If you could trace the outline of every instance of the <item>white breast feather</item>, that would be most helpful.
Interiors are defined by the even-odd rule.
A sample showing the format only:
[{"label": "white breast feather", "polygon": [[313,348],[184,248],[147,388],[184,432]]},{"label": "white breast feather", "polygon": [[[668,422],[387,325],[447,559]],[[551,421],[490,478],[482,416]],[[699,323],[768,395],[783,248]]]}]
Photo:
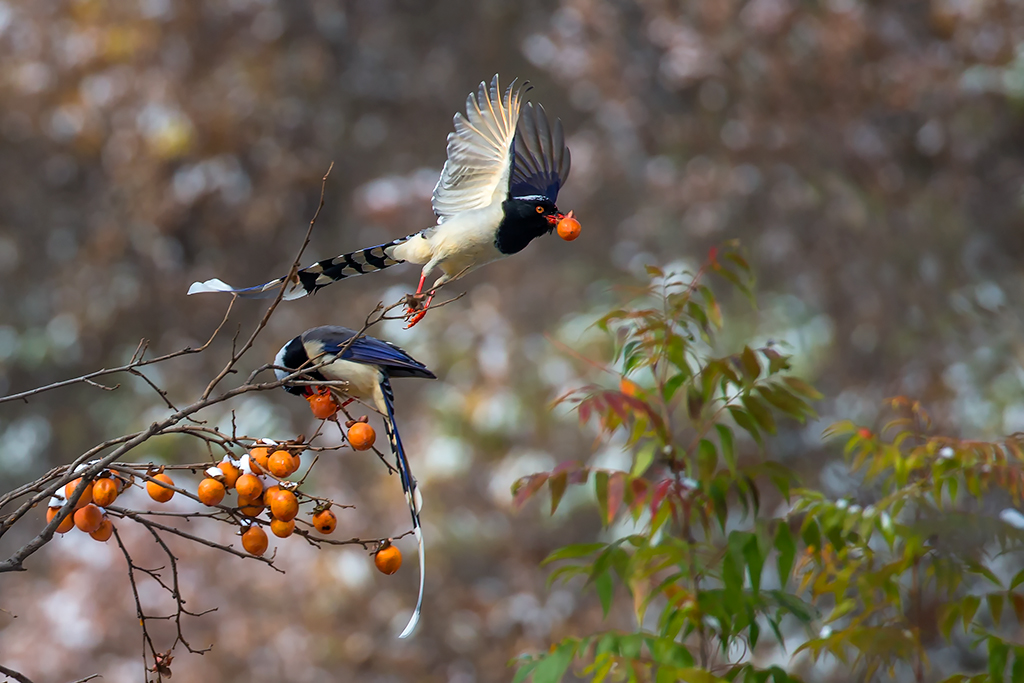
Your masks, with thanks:
[{"label": "white breast feather", "polygon": [[343,380],[349,383],[345,393],[351,397],[366,402],[375,407],[383,414],[387,412],[380,386],[380,370],[375,366],[339,359],[335,359],[334,361],[318,370],[324,377],[331,380]]}]

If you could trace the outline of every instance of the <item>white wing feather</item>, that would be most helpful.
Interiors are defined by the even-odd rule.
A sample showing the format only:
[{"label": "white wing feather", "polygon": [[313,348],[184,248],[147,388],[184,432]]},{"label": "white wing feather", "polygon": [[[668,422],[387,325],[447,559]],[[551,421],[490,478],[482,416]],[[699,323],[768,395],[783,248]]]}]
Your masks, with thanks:
[{"label": "white wing feather", "polygon": [[521,107],[521,89],[513,89],[515,81],[502,93],[496,74],[488,86],[482,81],[477,91],[468,95],[465,116],[458,112],[454,118],[455,131],[448,136],[447,159],[432,196],[432,206],[440,224],[454,215],[470,210],[483,208],[504,200],[507,194],[512,164],[512,149]]}]

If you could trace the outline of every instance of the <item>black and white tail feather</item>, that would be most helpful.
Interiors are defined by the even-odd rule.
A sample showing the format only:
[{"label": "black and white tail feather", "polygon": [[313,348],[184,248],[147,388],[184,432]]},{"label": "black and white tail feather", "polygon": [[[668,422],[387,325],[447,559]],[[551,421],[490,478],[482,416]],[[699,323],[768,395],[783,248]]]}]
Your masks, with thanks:
[{"label": "black and white tail feather", "polygon": [[[331,259],[319,261],[305,268],[298,270],[293,280],[286,288],[283,299],[288,300],[301,298],[339,280],[378,271],[405,261],[393,258],[390,251],[395,247],[406,242],[419,233],[415,233],[383,244],[339,255]],[[216,278],[201,282],[192,283],[187,294],[213,292],[225,292],[235,294],[243,298],[269,298],[277,295],[277,289],[287,281],[287,277],[281,277],[261,285],[245,288],[234,288],[221,280]]]},{"label": "black and white tail feather", "polygon": [[409,622],[399,637],[405,638],[412,634],[420,619],[424,590],[424,573],[425,553],[419,513],[422,503],[416,482],[405,454],[397,427],[393,405],[393,393],[389,381],[386,377],[380,382],[387,410],[384,422],[391,448],[401,480],[403,489],[408,503],[418,547],[419,575],[419,586],[417,603]]}]

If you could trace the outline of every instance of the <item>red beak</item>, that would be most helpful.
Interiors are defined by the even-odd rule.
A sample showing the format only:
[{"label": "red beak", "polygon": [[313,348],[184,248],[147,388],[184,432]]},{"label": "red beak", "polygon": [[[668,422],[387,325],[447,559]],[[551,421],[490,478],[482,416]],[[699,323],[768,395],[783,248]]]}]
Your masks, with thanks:
[{"label": "red beak", "polygon": [[558,225],[556,224],[565,217],[563,213],[556,213],[545,216],[550,225],[554,226]]}]

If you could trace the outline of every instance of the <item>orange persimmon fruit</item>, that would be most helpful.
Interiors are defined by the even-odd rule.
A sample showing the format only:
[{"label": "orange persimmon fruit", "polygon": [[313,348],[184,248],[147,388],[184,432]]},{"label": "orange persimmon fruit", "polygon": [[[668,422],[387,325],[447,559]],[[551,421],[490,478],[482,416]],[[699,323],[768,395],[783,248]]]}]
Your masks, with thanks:
[{"label": "orange persimmon fruit", "polygon": [[381,548],[375,553],[374,560],[376,567],[383,573],[389,575],[393,574],[398,571],[402,563],[402,556],[400,550],[395,546],[388,543]]},{"label": "orange persimmon fruit", "polygon": [[159,482],[173,486],[174,483],[170,476],[164,473],[159,473],[152,478],[158,481],[148,481],[146,485],[147,492],[154,501],[162,503],[168,502],[174,495],[174,491],[158,483]]},{"label": "orange persimmon fruit", "polygon": [[222,471],[224,478],[224,485],[227,490],[234,487],[237,480],[241,473],[240,469],[231,462],[222,462],[216,466]]},{"label": "orange persimmon fruit", "polygon": [[291,535],[294,531],[295,527],[295,523],[294,519],[288,521],[284,521],[279,519],[273,519],[270,525],[272,533],[279,538],[285,538]]},{"label": "orange persimmon fruit", "polygon": [[278,478],[284,478],[290,476],[297,468],[294,457],[288,451],[282,450],[278,450],[271,455],[268,462],[268,468],[271,474]]},{"label": "orange persimmon fruit", "polygon": [[[64,534],[74,528],[74,519],[73,514],[70,514],[63,519],[56,529],[56,533]],[[47,513],[47,523],[51,522],[61,509],[60,507],[49,507]]]},{"label": "orange persimmon fruit", "polygon": [[291,521],[297,516],[299,508],[298,502],[294,493],[281,488],[269,502],[271,512],[274,518],[283,521]]},{"label": "orange persimmon fruit", "polygon": [[[89,482],[74,508],[77,510],[91,503],[93,498],[92,491],[94,486],[93,482]],[[66,485],[64,491],[65,499],[70,500],[75,491],[82,481],[80,477]]]},{"label": "orange persimmon fruit", "polygon": [[262,470],[267,469],[268,461],[272,450],[268,447],[259,447],[255,447],[249,451],[250,463],[255,462],[259,467],[255,468],[257,474],[262,473]]},{"label": "orange persimmon fruit", "polygon": [[244,549],[251,554],[257,556],[262,556],[266,551],[268,547],[268,537],[261,527],[253,524],[242,536],[242,544]]},{"label": "orange persimmon fruit", "polygon": [[86,533],[91,533],[97,530],[100,526],[103,520],[103,513],[98,506],[94,504],[90,504],[74,512],[74,524],[80,530]]},{"label": "orange persimmon fruit", "polygon": [[258,498],[263,493],[263,484],[257,477],[251,474],[243,474],[237,480],[235,486],[239,496],[250,499]]},{"label": "orange persimmon fruit", "polygon": [[354,450],[361,451],[367,450],[371,448],[375,441],[375,432],[372,426],[363,422],[357,422],[349,428],[347,435],[347,439]]},{"label": "orange persimmon fruit", "polygon": [[94,481],[92,489],[92,501],[97,505],[101,507],[106,507],[114,503],[118,494],[118,488],[117,483],[113,478],[105,477]]},{"label": "orange persimmon fruit", "polygon": [[321,388],[320,390],[306,397],[312,411],[316,419],[324,420],[334,418],[340,407],[333,395],[329,389]]},{"label": "orange persimmon fruit", "polygon": [[89,535],[95,540],[102,542],[106,542],[112,536],[113,530],[112,522],[104,516],[99,527]]},{"label": "orange persimmon fruit", "polygon": [[337,523],[337,519],[334,513],[328,509],[324,509],[315,513],[312,518],[313,527],[323,534],[330,534],[335,530]]},{"label": "orange persimmon fruit", "polygon": [[265,500],[260,496],[253,498],[247,498],[243,496],[239,496],[238,501],[239,510],[244,514],[250,517],[256,517],[262,512],[265,506]]},{"label": "orange persimmon fruit", "polygon": [[573,215],[573,211],[571,211],[559,220],[556,228],[559,236],[566,241],[573,241],[580,235],[581,229],[580,223]]},{"label": "orange persimmon fruit", "polygon": [[219,505],[224,498],[226,493],[225,485],[216,479],[212,478],[205,478],[200,483],[197,490],[197,496],[204,505],[211,506]]}]

